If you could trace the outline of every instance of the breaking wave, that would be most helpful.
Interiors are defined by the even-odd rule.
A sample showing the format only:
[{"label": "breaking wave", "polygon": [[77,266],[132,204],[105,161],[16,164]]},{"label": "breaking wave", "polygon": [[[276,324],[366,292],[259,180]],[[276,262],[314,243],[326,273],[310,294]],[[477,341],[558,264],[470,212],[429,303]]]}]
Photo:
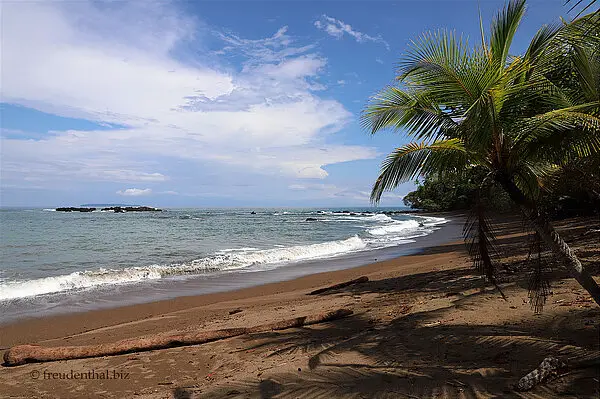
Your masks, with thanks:
[{"label": "breaking wave", "polygon": [[[318,214],[328,217],[318,220],[327,221],[360,221],[362,232],[349,238],[312,244],[289,246],[273,243],[270,249],[251,247],[229,248],[216,251],[210,255],[184,263],[160,264],[113,269],[106,268],[97,270],[80,270],[73,273],[27,280],[18,280],[0,279],[0,300],[13,300],[48,294],[53,294],[75,290],[82,290],[105,286],[136,283],[172,277],[179,277],[210,274],[245,269],[254,270],[269,269],[280,265],[310,260],[325,259],[355,252],[388,247],[414,241],[413,238],[427,235],[437,229],[437,225],[447,222],[444,218],[412,215],[410,220],[398,220],[385,214],[363,213],[344,213],[319,211]],[[178,218],[197,219],[195,215],[183,214]],[[289,212],[278,212],[273,215],[289,215]],[[304,221],[304,216],[299,216],[298,221]]]},{"label": "breaking wave", "polygon": [[69,274],[24,281],[14,281],[0,284],[0,300],[8,300],[81,289],[85,289],[108,285],[133,283],[150,280],[155,280],[167,277],[204,274],[208,273],[235,270],[251,266],[290,263],[307,260],[326,258],[361,250],[366,248],[367,243],[356,235],[345,240],[333,241],[322,243],[261,250],[254,248],[246,248],[223,250],[213,255],[186,263],[167,265],[154,265],[121,269],[103,269],[96,271],[80,271]]}]

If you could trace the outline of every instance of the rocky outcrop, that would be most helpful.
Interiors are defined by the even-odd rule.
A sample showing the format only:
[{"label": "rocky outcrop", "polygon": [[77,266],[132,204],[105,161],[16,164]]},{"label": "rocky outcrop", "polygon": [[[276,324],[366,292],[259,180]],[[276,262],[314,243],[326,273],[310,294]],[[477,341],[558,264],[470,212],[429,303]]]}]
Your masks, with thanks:
[{"label": "rocky outcrop", "polygon": [[83,207],[77,208],[79,207],[62,207],[54,209],[57,211],[64,212],[92,212],[96,210],[96,208],[91,208]]},{"label": "rocky outcrop", "polygon": [[116,207],[112,207],[102,208],[102,211],[112,211],[116,213],[133,212],[158,212],[162,211],[161,209],[150,207],[145,206],[133,207],[128,207],[114,206]]},{"label": "rocky outcrop", "polygon": [[[112,211],[116,213],[135,212],[159,212],[163,210],[151,207],[143,206],[130,207],[128,206],[124,207],[118,206],[108,207],[100,209],[103,211]],[[92,212],[98,209],[97,208],[89,207],[60,207],[55,209],[56,211],[65,212]]]}]

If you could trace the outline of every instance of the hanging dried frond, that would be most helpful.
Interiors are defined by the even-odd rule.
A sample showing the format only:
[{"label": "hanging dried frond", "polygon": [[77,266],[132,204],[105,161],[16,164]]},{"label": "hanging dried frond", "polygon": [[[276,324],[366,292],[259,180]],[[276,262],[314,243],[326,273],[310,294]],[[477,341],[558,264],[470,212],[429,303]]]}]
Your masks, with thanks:
[{"label": "hanging dried frond", "polygon": [[550,292],[550,284],[547,274],[547,263],[543,262],[542,257],[542,240],[537,232],[532,236],[530,249],[526,263],[528,263],[532,269],[528,283],[528,295],[531,308],[537,314],[541,312]]},{"label": "hanging dried frond", "polygon": [[463,234],[468,251],[478,272],[485,276],[487,280],[495,286],[506,301],[506,297],[497,283],[497,277],[498,263],[494,260],[497,256],[498,252],[495,245],[496,238],[489,219],[485,216],[485,205],[480,192],[479,193],[474,207],[463,228]]}]

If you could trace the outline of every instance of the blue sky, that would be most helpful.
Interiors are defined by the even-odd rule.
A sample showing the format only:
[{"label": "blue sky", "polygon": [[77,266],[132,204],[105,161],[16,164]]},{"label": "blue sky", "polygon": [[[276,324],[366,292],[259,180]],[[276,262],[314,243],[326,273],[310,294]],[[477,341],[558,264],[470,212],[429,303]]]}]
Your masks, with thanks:
[{"label": "blue sky", "polygon": [[[371,137],[359,127],[359,114],[370,96],[394,80],[394,66],[411,40],[427,30],[445,28],[466,34],[474,45],[479,41],[477,1],[291,1],[89,2],[84,0],[75,2],[9,2],[2,5],[1,114],[1,206],[51,206],[87,203],[132,203],[168,206],[368,206],[368,194],[384,155],[408,140],[399,133],[384,133]],[[570,17],[563,0],[529,1],[527,13],[511,52],[520,53],[540,25]],[[408,182],[383,198],[382,206],[402,205],[402,197],[415,186]],[[480,0],[485,26],[504,2]]]}]

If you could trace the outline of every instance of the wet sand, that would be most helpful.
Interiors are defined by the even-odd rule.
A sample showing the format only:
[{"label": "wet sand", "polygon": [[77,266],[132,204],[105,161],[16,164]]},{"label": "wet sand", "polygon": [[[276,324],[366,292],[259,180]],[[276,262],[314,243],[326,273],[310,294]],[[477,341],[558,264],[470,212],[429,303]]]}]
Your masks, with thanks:
[{"label": "wet sand", "polygon": [[[350,269],[308,275],[291,280],[225,292],[175,298],[156,302],[24,320],[0,326],[0,347],[2,351],[16,344],[35,343],[45,346],[81,345],[107,343],[122,339],[180,331],[203,330],[255,325],[340,308],[353,309],[353,317],[308,327],[245,336],[204,344],[106,357],[0,367],[0,392],[2,397],[78,398],[85,397],[120,398],[278,398],[351,397],[598,397],[598,370],[580,370],[523,394],[514,392],[510,386],[548,355],[576,358],[599,356],[599,309],[575,282],[560,272],[553,272],[552,292],[541,315],[534,315],[527,301],[527,276],[522,264],[529,251],[518,221],[501,222],[500,248],[503,255],[502,286],[508,298],[506,302],[475,273],[460,241],[429,247],[421,252]],[[560,222],[559,227],[584,263],[597,274],[600,264],[599,220],[577,219]],[[361,276],[368,276],[368,282],[314,296],[305,295],[312,290]],[[92,376],[84,380],[68,378],[72,373]]]}]

